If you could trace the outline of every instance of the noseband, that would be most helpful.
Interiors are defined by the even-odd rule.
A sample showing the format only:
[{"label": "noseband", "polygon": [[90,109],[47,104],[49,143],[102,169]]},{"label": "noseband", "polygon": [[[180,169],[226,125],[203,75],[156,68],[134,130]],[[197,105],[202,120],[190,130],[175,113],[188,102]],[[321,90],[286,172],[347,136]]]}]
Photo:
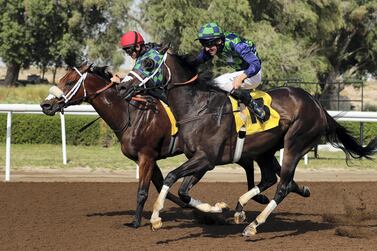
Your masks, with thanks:
[{"label": "noseband", "polygon": [[51,87],[49,91],[49,94],[46,99],[47,100],[54,98],[59,98],[57,99],[63,98],[63,101],[65,105],[66,106],[68,102],[72,100],[72,99],[76,94],[82,85],[84,90],[84,94],[83,97],[82,97],[77,100],[83,100],[87,99],[88,96],[96,96],[106,90],[113,86],[115,83],[113,82],[96,91],[95,93],[91,94],[87,94],[87,91],[85,85],[85,81],[87,76],[87,72],[86,72],[82,74],[76,67],[72,68],[80,75],[80,78],[75,84],[69,91],[67,94],[64,94],[62,90],[55,86]]}]

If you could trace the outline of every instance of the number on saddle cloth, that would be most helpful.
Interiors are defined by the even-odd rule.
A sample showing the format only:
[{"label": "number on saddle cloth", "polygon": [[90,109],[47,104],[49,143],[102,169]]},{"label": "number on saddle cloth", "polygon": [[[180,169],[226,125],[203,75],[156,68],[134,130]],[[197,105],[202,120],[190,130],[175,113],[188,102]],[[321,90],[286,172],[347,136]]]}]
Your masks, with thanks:
[{"label": "number on saddle cloth", "polygon": [[246,126],[246,135],[250,135],[254,133],[268,130],[273,128],[279,125],[280,116],[277,111],[272,108],[271,105],[272,101],[271,96],[267,93],[257,90],[250,93],[253,98],[254,102],[259,104],[259,106],[263,104],[263,108],[266,114],[265,118],[268,118],[263,121],[258,120],[250,109],[244,110],[243,108],[240,112],[239,102],[234,98],[230,97],[232,105],[233,110],[238,112],[234,113],[234,115],[236,126],[236,131],[238,132],[242,126]]}]

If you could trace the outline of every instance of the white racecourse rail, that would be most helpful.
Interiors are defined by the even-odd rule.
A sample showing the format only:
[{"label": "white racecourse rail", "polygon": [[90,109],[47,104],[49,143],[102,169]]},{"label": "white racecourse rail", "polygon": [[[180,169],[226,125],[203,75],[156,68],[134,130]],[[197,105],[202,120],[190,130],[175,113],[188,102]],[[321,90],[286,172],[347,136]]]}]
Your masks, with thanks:
[{"label": "white racecourse rail", "polygon": [[[5,181],[10,181],[10,170],[11,148],[11,137],[12,115],[13,113],[34,114],[43,114],[41,107],[39,105],[29,104],[0,104],[0,113],[7,113],[7,120],[6,143]],[[364,112],[346,111],[348,112],[340,111],[328,111],[331,116],[335,117],[339,121],[345,121],[368,122],[377,122],[377,112]],[[80,105],[76,106],[71,106],[65,109],[64,114],[75,115],[98,115],[92,106],[88,105]],[[66,164],[67,162],[66,143],[65,122],[64,115],[60,114],[61,121],[62,143],[62,147],[63,163]],[[280,155],[280,163],[282,162],[283,150],[281,150]],[[307,155],[305,155],[305,164],[307,164]],[[138,171],[137,176],[138,178]]]}]

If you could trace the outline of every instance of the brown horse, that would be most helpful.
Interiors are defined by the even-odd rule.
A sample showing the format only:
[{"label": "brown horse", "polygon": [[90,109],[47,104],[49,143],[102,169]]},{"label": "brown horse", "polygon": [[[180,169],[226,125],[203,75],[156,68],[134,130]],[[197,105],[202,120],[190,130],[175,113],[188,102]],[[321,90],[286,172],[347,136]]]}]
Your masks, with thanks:
[{"label": "brown horse", "polygon": [[[159,192],[163,184],[163,177],[161,171],[156,162],[157,160],[182,153],[181,142],[180,138],[176,136],[171,136],[171,124],[169,118],[160,102],[149,97],[145,99],[141,98],[127,102],[118,95],[115,85],[110,84],[111,74],[105,71],[105,67],[97,67],[92,70],[90,66],[84,64],[78,69],[71,69],[61,78],[57,87],[53,87],[50,96],[40,104],[44,113],[51,116],[69,106],[79,104],[85,101],[89,102],[101,117],[112,129],[121,143],[121,149],[124,155],[133,160],[140,166],[140,176],[137,197],[137,206],[133,223],[133,227],[139,227],[141,222],[141,216],[144,204],[147,199],[150,182],[151,180]],[[239,162],[246,171],[249,190],[254,186],[253,161],[245,161]],[[182,184],[184,189],[179,191],[182,197],[187,186],[196,180],[196,177],[189,177]],[[184,207],[188,206],[174,195],[168,194],[168,198],[180,206]],[[254,199],[259,203],[266,204],[270,201],[265,196],[261,196]]]},{"label": "brown horse", "polygon": [[[232,108],[225,93],[214,89],[208,82],[195,78],[196,70],[180,56],[169,54],[166,50],[158,57],[155,52],[154,57],[142,58],[136,65],[140,68],[134,68],[132,72],[133,79],[121,85],[121,95],[128,98],[137,93],[143,92],[145,87],[154,88],[150,80],[156,73],[164,76],[161,86],[155,86],[166,91],[171,109],[178,122],[180,132],[184,145],[184,152],[188,160],[166,176],[163,187],[158,198],[155,203],[151,221],[153,230],[162,227],[162,223],[159,213],[163,206],[167,191],[178,179],[190,175],[202,174],[218,165],[231,163],[236,141],[236,134]],[[311,95],[302,89],[285,87],[267,91],[272,98],[272,106],[280,115],[280,121],[278,126],[267,131],[257,133],[246,137],[242,158],[255,159],[261,168],[262,180],[258,185],[240,197],[236,209],[235,219],[238,223],[245,219],[243,207],[251,198],[270,187],[277,182],[274,170],[275,152],[284,147],[284,156],[280,174],[280,179],[273,199],[262,212],[242,233],[246,236],[254,235],[258,226],[263,223],[274,209],[291,192],[295,192],[305,197],[310,195],[308,187],[299,187],[293,179],[296,167],[299,161],[319,140],[322,136],[345,152],[348,160],[350,154],[354,158],[368,157],[377,152],[377,137],[365,147],[358,144],[354,137],[349,134],[346,129],[337,123],[321,106]],[[201,202],[192,199],[188,204],[199,207]]]}]

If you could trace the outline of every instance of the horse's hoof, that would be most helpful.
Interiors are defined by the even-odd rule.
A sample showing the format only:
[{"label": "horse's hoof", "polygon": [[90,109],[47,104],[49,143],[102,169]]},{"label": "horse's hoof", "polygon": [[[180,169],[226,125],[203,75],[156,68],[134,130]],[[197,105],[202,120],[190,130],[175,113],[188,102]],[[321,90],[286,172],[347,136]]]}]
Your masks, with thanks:
[{"label": "horse's hoof", "polygon": [[228,209],[229,207],[227,203],[223,202],[219,202],[215,204],[215,207],[223,209]]},{"label": "horse's hoof", "polygon": [[249,237],[253,236],[257,234],[257,231],[255,227],[251,226],[247,226],[244,230],[243,232],[243,236],[248,237]]},{"label": "horse's hoof", "polygon": [[140,227],[141,223],[140,225],[140,221],[135,220],[132,222],[132,226],[135,228],[136,228]]},{"label": "horse's hoof", "polygon": [[246,219],[246,215],[244,211],[240,211],[242,212],[236,212],[234,216],[234,222],[237,224],[239,224],[243,223]]},{"label": "horse's hoof", "polygon": [[309,187],[305,186],[303,188],[303,196],[306,197],[310,197],[310,191]]},{"label": "horse's hoof", "polygon": [[161,228],[162,226],[162,221],[160,217],[159,217],[155,219],[151,219],[150,221],[151,223],[151,227],[152,231],[155,231]]}]

